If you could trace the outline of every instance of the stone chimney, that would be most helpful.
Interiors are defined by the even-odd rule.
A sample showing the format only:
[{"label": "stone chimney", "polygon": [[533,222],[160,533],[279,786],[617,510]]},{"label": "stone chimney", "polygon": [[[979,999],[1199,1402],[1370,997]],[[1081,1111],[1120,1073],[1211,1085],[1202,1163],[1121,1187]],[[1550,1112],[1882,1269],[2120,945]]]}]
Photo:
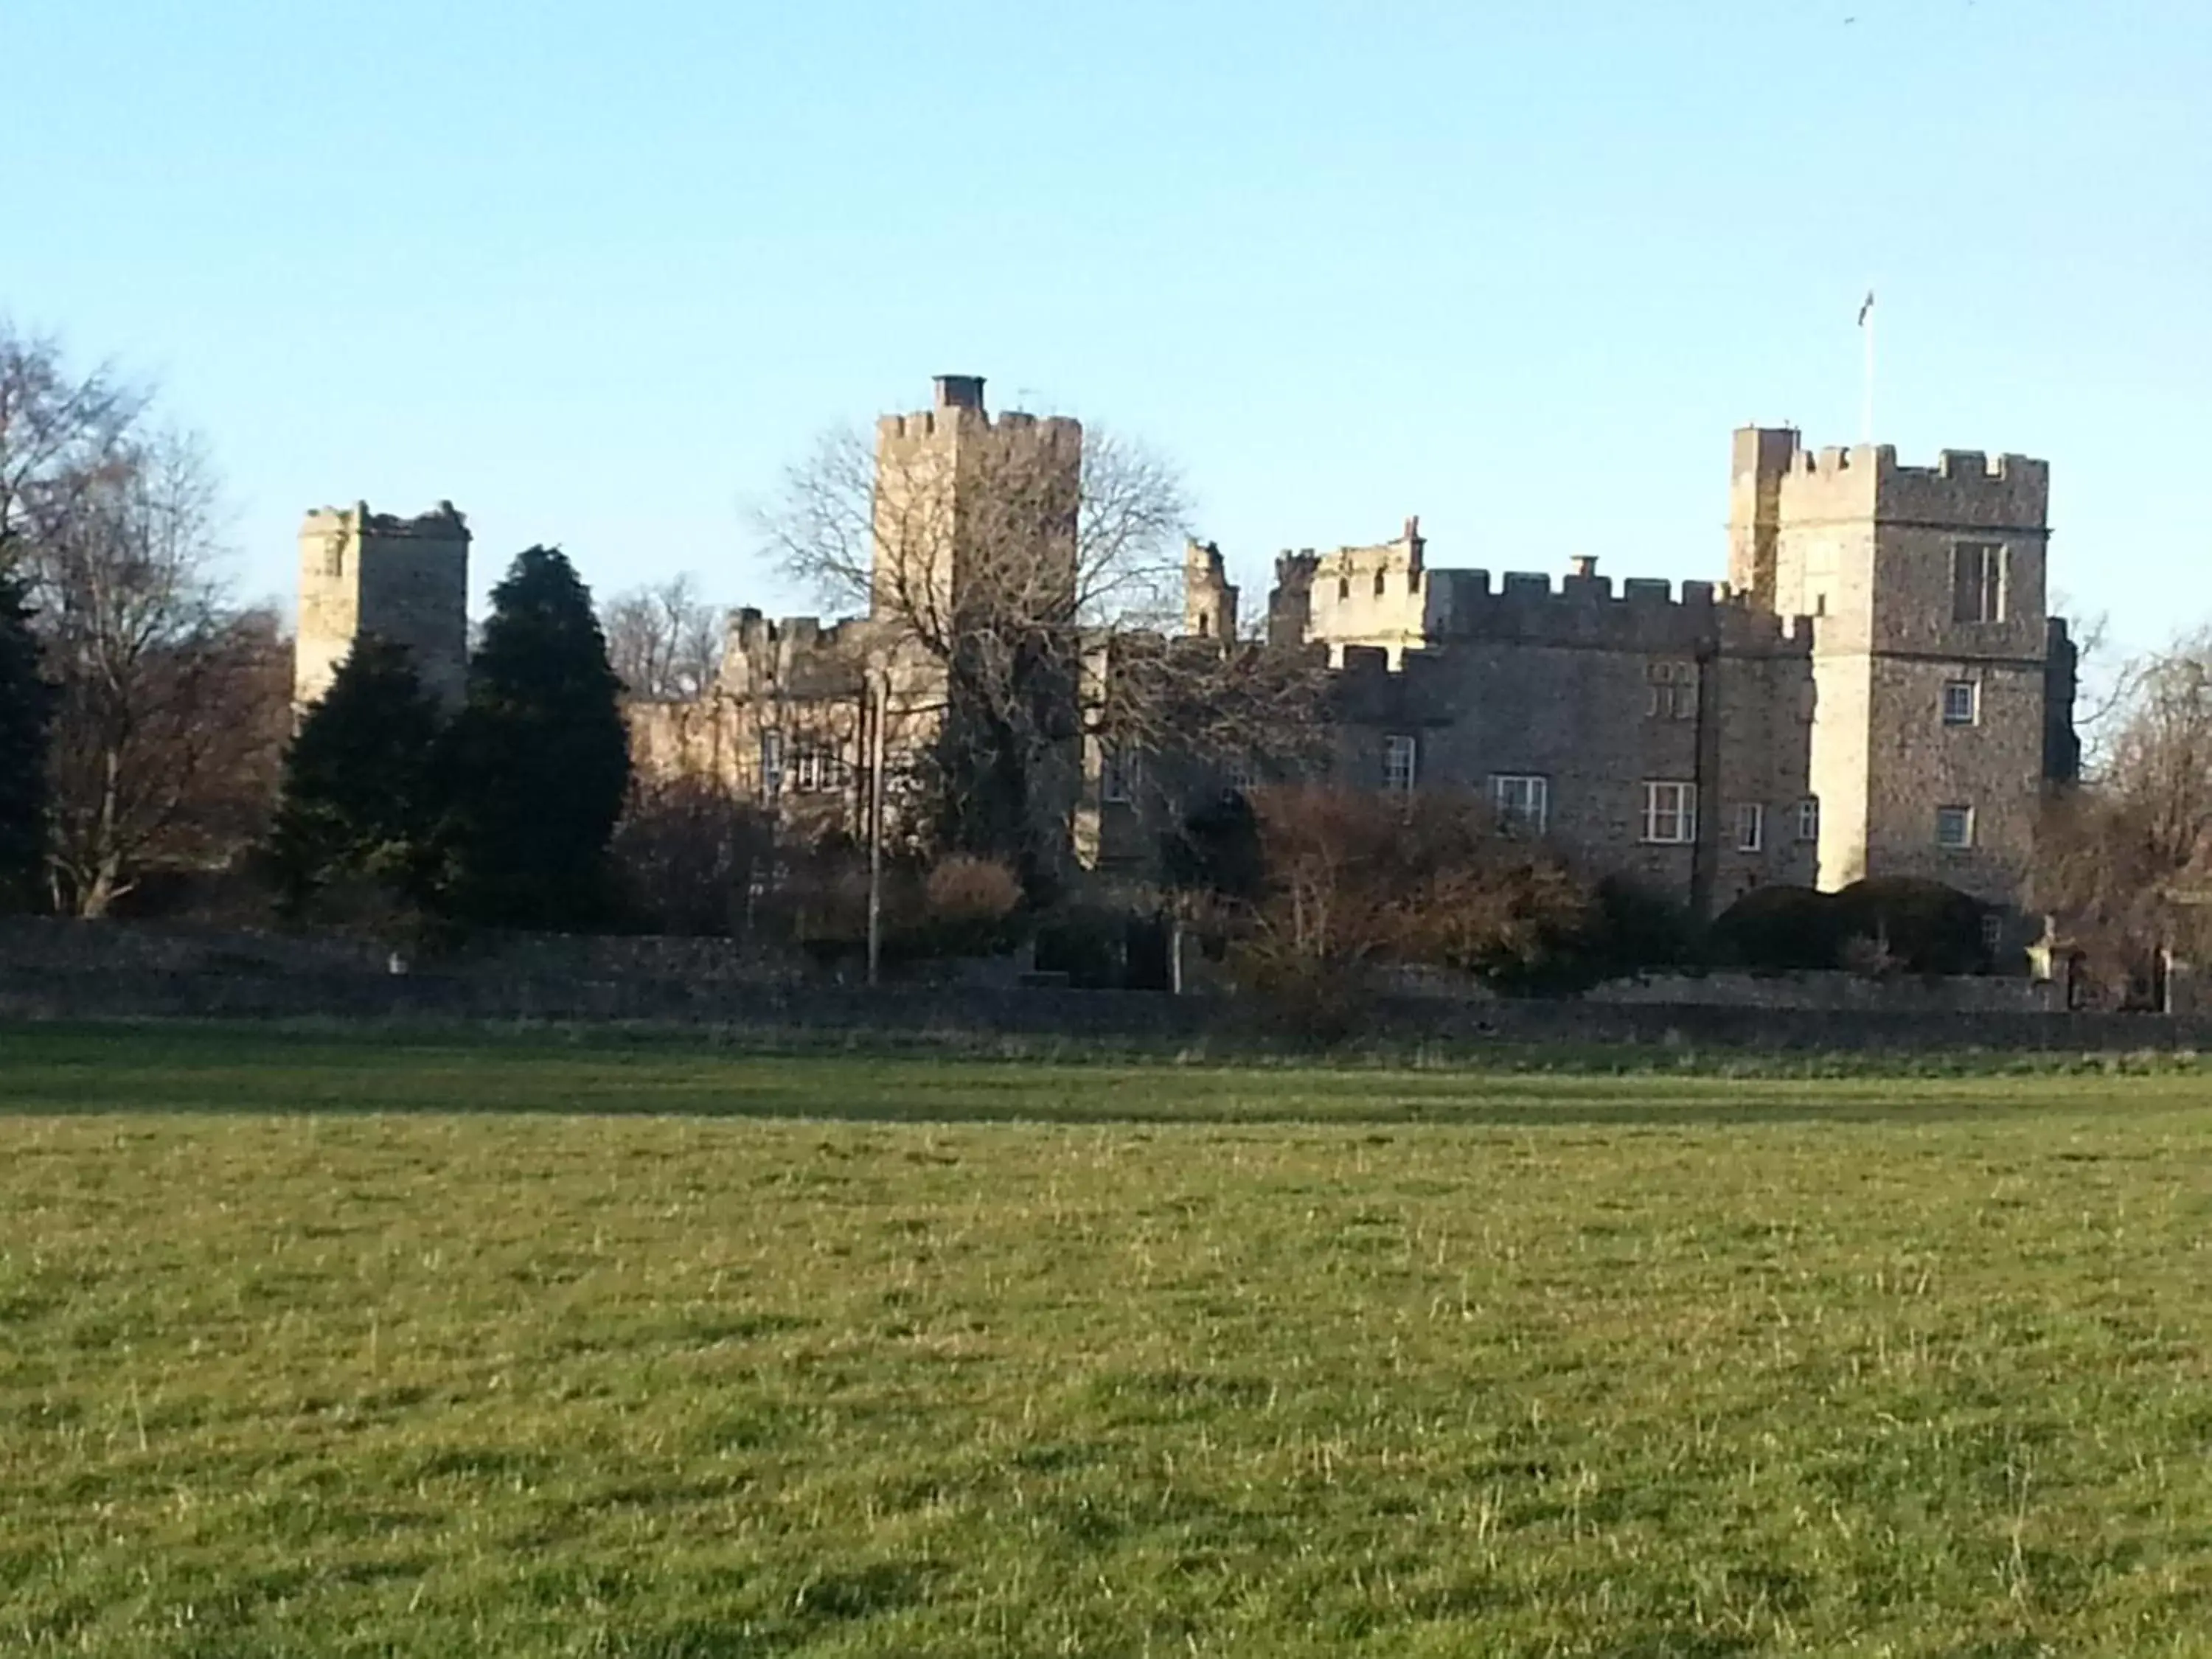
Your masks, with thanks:
[{"label": "stone chimney", "polygon": [[984,406],[983,399],[984,377],[974,375],[945,374],[935,377],[935,407],[939,409],[967,409],[981,411]]}]

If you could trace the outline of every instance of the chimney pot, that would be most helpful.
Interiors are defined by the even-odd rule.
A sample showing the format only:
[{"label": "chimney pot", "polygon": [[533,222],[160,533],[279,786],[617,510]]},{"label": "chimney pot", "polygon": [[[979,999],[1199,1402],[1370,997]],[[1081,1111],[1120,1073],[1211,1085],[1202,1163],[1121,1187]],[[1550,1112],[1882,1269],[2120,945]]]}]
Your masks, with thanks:
[{"label": "chimney pot", "polygon": [[983,399],[984,377],[962,374],[943,374],[935,377],[935,406],[939,409],[958,408],[981,410],[984,406]]}]

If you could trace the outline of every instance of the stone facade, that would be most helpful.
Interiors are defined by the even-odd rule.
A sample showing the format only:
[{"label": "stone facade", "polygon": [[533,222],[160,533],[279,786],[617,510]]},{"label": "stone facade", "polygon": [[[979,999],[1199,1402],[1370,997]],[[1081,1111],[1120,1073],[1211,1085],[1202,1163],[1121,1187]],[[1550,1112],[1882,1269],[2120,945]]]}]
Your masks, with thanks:
[{"label": "stone facade", "polygon": [[[1996,902],[2017,898],[2029,864],[2042,786],[2078,763],[2071,727],[2073,656],[2063,623],[2045,613],[2048,467],[2027,458],[1947,451],[1935,467],[1901,466],[1888,447],[1808,453],[1792,430],[1747,428],[1735,437],[1729,584],[1628,580],[1617,592],[1585,558],[1565,577],[1431,568],[1415,519],[1393,543],[1281,555],[1267,617],[1271,641],[1326,651],[1339,679],[1339,775],[1361,787],[1465,789],[1550,836],[1591,867],[1631,876],[1709,915],[1765,883],[1841,886],[1870,874],[1930,877]],[[1220,581],[1216,562],[1193,562],[1192,613],[1204,612]],[[1133,825],[1118,842],[1135,859],[1147,837]]]},{"label": "stone facade", "polygon": [[[1931,877],[2000,902],[2020,896],[2044,783],[2073,768],[2072,645],[2045,609],[2048,467],[2040,460],[1947,451],[1934,467],[1901,465],[1888,447],[1807,451],[1795,431],[1751,428],[1734,437],[1727,582],[1608,580],[1585,557],[1562,578],[1431,566],[1417,518],[1387,543],[1282,554],[1263,624],[1271,646],[1323,654],[1333,672],[1334,776],[1358,787],[1458,789],[1555,842],[1592,872],[1623,874],[1709,915],[1764,884],[1840,886],[1869,874]],[[949,713],[944,660],[891,617],[920,612],[957,638],[965,585],[988,579],[1010,539],[1034,570],[1073,572],[1082,432],[1073,422],[986,413],[980,379],[946,376],[930,410],[878,424],[872,615],[836,623],[735,615],[721,684],[699,703],[633,707],[634,751],[648,772],[711,775],[808,828],[862,831],[878,718],[888,782],[908,775]],[[1160,757],[1119,757],[1088,738],[1034,809],[1066,830],[1069,856],[1084,866],[1139,878],[1149,873],[1163,831],[1203,791],[1243,781]],[[1190,647],[1238,636],[1240,597],[1213,543],[1186,549],[1183,633]],[[1110,653],[1093,651],[1085,696],[1109,696]],[[1031,532],[1026,543],[994,520],[1012,492]]]},{"label": "stone facade", "polygon": [[1755,609],[1813,618],[1815,709],[1809,758],[1811,788],[1820,802],[1820,871],[1823,886],[1837,887],[1870,874],[1929,877],[1992,898],[2013,896],[2028,872],[2051,736],[2052,706],[2065,692],[2051,674],[2052,629],[2045,607],[2049,467],[2022,456],[1947,450],[1934,467],[1902,466],[1888,446],[1805,452],[1794,432],[1749,429],[1735,436],[1730,574]]},{"label": "stone facade", "polygon": [[[909,784],[953,709],[945,655],[958,649],[975,586],[1014,574],[1042,592],[1075,590],[1083,428],[1072,419],[986,410],[981,376],[939,376],[932,408],[878,421],[871,526],[870,615],[832,623],[805,617],[774,621],[749,608],[732,615],[720,682],[706,697],[684,704],[632,703],[629,711],[634,759],[647,774],[710,775],[756,800],[799,835],[865,832],[879,720],[887,817],[900,815]],[[1030,808],[1074,852],[1078,757],[1071,751],[1063,768],[1036,767]]]},{"label": "stone facade", "polygon": [[1463,790],[1553,841],[1589,867],[1625,876],[1710,913],[1760,884],[1812,884],[1818,872],[1800,813],[1808,793],[1810,630],[1721,599],[1711,584],[1630,580],[1620,588],[1587,567],[1554,585],[1541,575],[1509,574],[1493,589],[1488,572],[1431,572],[1431,586],[1452,596],[1449,625],[1392,667],[1382,647],[1345,646],[1338,692],[1340,775],[1359,787]]},{"label": "stone facade", "polygon": [[448,707],[457,706],[465,691],[468,645],[467,602],[470,534],[464,518],[448,501],[415,519],[372,513],[365,501],[348,508],[325,508],[308,513],[299,534],[299,613],[295,667],[295,708],[302,711],[322,696],[358,635],[373,634],[407,647],[425,688]]}]

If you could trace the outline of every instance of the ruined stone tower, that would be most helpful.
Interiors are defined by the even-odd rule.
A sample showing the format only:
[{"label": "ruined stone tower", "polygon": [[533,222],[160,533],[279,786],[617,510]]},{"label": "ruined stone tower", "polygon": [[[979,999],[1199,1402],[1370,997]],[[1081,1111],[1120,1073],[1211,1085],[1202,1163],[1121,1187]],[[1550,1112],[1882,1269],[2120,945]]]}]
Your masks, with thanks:
[{"label": "ruined stone tower", "polygon": [[1814,705],[1808,778],[1817,805],[1819,884],[1832,889],[1870,874],[1929,877],[1993,898],[2015,894],[2028,866],[2045,763],[2049,629],[2045,612],[2048,465],[2022,456],[1946,450],[1935,467],[1901,466],[1890,446],[1805,451],[1793,430],[1745,428],[1735,434],[1729,569],[1734,586],[1757,609],[1814,618]]},{"label": "ruined stone tower", "polygon": [[1184,633],[1194,637],[1234,641],[1238,627],[1239,589],[1227,580],[1224,561],[1217,544],[1188,540],[1186,548],[1184,581],[1185,610]]},{"label": "ruined stone tower", "polygon": [[322,696],[358,635],[371,633],[408,648],[424,687],[451,708],[461,701],[466,683],[469,529],[450,501],[414,519],[373,514],[364,501],[349,508],[325,508],[308,513],[300,532],[299,620],[295,647],[295,707],[301,711]]}]

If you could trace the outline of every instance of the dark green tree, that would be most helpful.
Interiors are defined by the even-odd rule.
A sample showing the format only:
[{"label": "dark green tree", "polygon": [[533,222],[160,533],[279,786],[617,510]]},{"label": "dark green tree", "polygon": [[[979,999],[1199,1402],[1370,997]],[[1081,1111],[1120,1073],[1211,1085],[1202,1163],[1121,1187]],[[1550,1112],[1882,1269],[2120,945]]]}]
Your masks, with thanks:
[{"label": "dark green tree", "polygon": [[410,909],[426,908],[435,897],[434,836],[441,817],[432,758],[441,720],[404,647],[370,635],[357,639],[323,698],[310,710],[285,755],[280,801],[265,850],[286,910],[302,915],[325,893],[367,887]]},{"label": "dark green tree", "polygon": [[540,546],[521,553],[493,594],[493,611],[471,665],[466,704],[449,730],[441,761],[448,804],[447,836],[453,907],[459,919],[483,925],[544,928],[588,927],[605,921],[611,910],[608,848],[629,791],[629,757],[619,687],[588,590],[560,550]]},{"label": "dark green tree", "polygon": [[41,675],[39,642],[30,629],[30,615],[20,585],[6,571],[0,571],[0,911],[28,902],[43,868],[46,842],[46,754],[53,698],[52,690]]}]

